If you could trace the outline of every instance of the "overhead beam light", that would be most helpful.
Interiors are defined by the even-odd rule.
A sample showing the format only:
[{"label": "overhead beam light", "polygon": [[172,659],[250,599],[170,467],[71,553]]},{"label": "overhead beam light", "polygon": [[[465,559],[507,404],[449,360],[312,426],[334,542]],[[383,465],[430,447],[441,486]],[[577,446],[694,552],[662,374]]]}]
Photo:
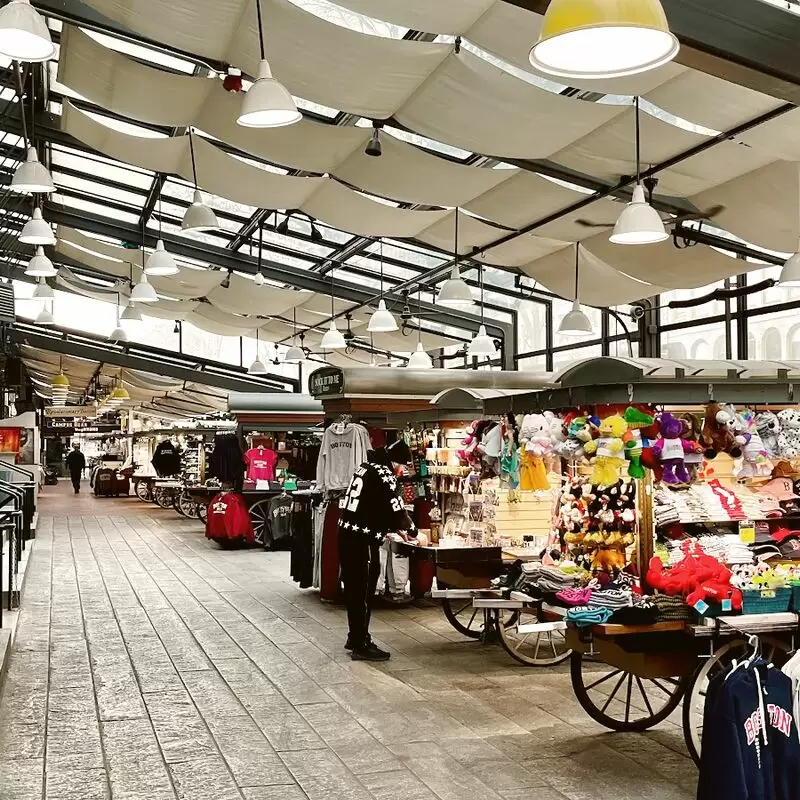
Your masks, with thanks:
[{"label": "overhead beam light", "polygon": [[12,0],[0,10],[0,54],[14,60],[26,62],[42,62],[55,57],[55,48],[46,21],[30,4],[29,0]]},{"label": "overhead beam light", "polygon": [[534,68],[548,74],[571,79],[590,79],[624,77],[656,69],[674,59],[681,48],[677,39],[671,32],[660,0],[551,0],[543,20],[538,41],[530,51],[530,62]]}]

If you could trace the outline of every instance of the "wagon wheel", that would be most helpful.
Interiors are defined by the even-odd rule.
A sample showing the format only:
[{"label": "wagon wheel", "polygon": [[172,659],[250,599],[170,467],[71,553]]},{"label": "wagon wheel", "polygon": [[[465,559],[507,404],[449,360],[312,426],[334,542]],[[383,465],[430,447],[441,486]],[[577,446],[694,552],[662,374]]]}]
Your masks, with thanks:
[{"label": "wagon wheel", "polygon": [[156,487],[153,493],[153,498],[155,503],[162,508],[167,509],[174,508],[175,500],[174,490],[170,488]]},{"label": "wagon wheel", "polygon": [[679,705],[689,682],[689,677],[648,678],[642,677],[596,660],[587,654],[573,652],[571,656],[571,676],[573,689],[577,699],[589,716],[609,729],[622,732],[642,732],[664,721]]},{"label": "wagon wheel", "polygon": [[474,639],[478,639],[482,637],[484,626],[484,609],[473,607],[472,598],[459,598],[452,601],[447,598],[442,598],[442,606],[445,616],[452,626],[461,634]]},{"label": "wagon wheel", "polygon": [[260,545],[268,549],[272,547],[272,542],[269,524],[269,519],[268,500],[261,500],[250,507],[249,512],[253,526],[256,544]]},{"label": "wagon wheel", "polygon": [[[699,766],[700,760],[705,702],[709,684],[715,676],[729,667],[735,659],[741,659],[751,651],[747,643],[741,640],[734,640],[721,645],[710,657],[702,660],[690,680],[683,706],[683,727],[685,741],[690,754]],[[788,655],[789,645],[778,639],[761,637],[762,654],[766,661],[782,666]]]},{"label": "wagon wheel", "polygon": [[135,481],[135,493],[138,498],[144,502],[148,502],[152,501],[152,494],[149,483],[143,480]]},{"label": "wagon wheel", "polygon": [[175,509],[183,516],[189,518],[197,518],[197,504],[188,493],[183,492],[175,497]]},{"label": "wagon wheel", "polygon": [[566,643],[566,631],[558,629],[558,624],[554,623],[554,629],[526,633],[517,631],[518,626],[539,623],[537,608],[524,608],[520,610],[498,609],[498,629],[501,644],[512,658],[528,666],[552,666],[564,662],[572,652]]},{"label": "wagon wheel", "polygon": [[208,515],[208,503],[201,501],[197,503],[197,515],[201,522],[205,525],[207,521]]}]

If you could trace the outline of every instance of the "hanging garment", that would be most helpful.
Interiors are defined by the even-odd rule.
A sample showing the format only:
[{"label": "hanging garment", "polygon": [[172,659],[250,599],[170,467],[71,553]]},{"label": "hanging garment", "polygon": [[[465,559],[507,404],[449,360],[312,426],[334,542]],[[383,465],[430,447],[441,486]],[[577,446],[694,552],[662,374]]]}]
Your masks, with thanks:
[{"label": "hanging garment", "polygon": [[756,660],[752,666],[740,666],[717,675],[710,681],[705,704],[702,753],[697,800],[796,800],[800,795],[800,742],[793,710],[792,684],[788,677],[762,660]]},{"label": "hanging garment", "polygon": [[535,455],[526,450],[522,450],[521,454],[520,475],[520,483],[519,488],[523,491],[546,491],[550,489],[543,458]]},{"label": "hanging garment", "polygon": [[213,450],[208,465],[208,476],[216,478],[222,482],[237,486],[242,484],[244,475],[245,465],[241,444],[236,434],[220,434],[215,437]]},{"label": "hanging garment", "polygon": [[321,582],[322,545],[325,519],[327,504],[321,504],[314,508],[313,517],[313,561],[312,584],[313,588],[319,589]]},{"label": "hanging garment", "polygon": [[251,481],[268,480],[275,480],[275,466],[278,459],[277,453],[271,449],[259,447],[257,448],[252,448],[243,455],[244,461],[247,466],[247,479]]},{"label": "hanging garment", "polygon": [[268,549],[276,549],[281,548],[289,541],[291,533],[291,522],[292,500],[286,493],[271,499],[267,507],[267,523],[268,527],[265,545]]},{"label": "hanging garment", "polygon": [[293,580],[299,584],[301,588],[308,588],[312,586],[314,561],[314,531],[312,522],[314,511],[311,496],[294,495],[293,500],[291,518],[291,548],[290,573]]},{"label": "hanging garment", "polygon": [[360,425],[349,423],[331,425],[324,434],[317,466],[317,488],[323,492],[347,488],[354,472],[360,464],[366,461],[371,448],[367,429]]},{"label": "hanging garment", "polygon": [[181,470],[181,448],[169,440],[165,440],[158,445],[151,460],[151,462],[159,477],[166,477],[179,474]]},{"label": "hanging garment", "polygon": [[320,599],[330,602],[337,602],[340,598],[339,529],[339,522],[341,514],[338,501],[328,502],[325,515],[320,553]]},{"label": "hanging garment", "polygon": [[252,544],[255,540],[254,530],[245,500],[240,494],[233,492],[224,492],[215,496],[209,504],[206,525],[206,537],[219,543],[233,543]]}]

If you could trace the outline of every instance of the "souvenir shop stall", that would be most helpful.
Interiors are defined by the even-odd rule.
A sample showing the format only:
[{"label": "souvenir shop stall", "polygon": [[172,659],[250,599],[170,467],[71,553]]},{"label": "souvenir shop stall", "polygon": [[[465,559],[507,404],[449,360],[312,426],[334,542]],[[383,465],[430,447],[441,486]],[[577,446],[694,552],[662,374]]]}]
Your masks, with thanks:
[{"label": "souvenir shop stall", "polygon": [[[553,449],[563,473],[554,494],[551,534],[540,562],[517,562],[496,579],[493,590],[473,599],[472,608],[500,630],[537,641],[537,647],[553,647],[552,659],[570,657],[572,683],[577,699],[593,719],[616,731],[643,731],[666,719],[683,702],[683,725],[688,749],[701,766],[701,783],[725,764],[719,747],[703,742],[702,730],[720,732],[722,710],[732,707],[735,692],[754,698],[749,741],[772,745],[777,732],[786,734],[796,710],[800,598],[800,408],[794,387],[800,376],[800,362],[690,362],[603,358],[581,361],[551,378],[552,387],[528,394],[486,400],[487,415],[507,414],[507,427],[519,426],[519,448],[529,454],[532,441]],[[501,454],[501,480],[517,480],[512,451]],[[550,419],[550,443],[530,423],[530,417]],[[758,704],[767,686],[771,705]],[[522,453],[519,478],[527,467]]]},{"label": "souvenir shop stall", "polygon": [[[310,389],[322,402],[327,423],[316,477],[319,497],[297,507],[293,516],[297,557],[293,559],[292,574],[301,586],[319,587],[322,600],[334,601],[339,597],[338,542],[339,500],[346,490],[356,467],[370,456],[380,459],[383,448],[402,436],[413,451],[413,463],[400,475],[403,498],[419,532],[417,545],[394,544],[385,551],[379,591],[385,598],[404,603],[411,596],[421,596],[430,590],[434,574],[465,585],[485,585],[499,572],[502,555],[498,541],[440,540],[442,513],[447,495],[462,495],[467,474],[455,455],[484,397],[519,390],[530,391],[548,384],[545,377],[509,372],[432,370],[416,372],[370,368],[339,369],[325,367],[310,375]],[[442,387],[455,385],[461,395],[442,396]]]}]

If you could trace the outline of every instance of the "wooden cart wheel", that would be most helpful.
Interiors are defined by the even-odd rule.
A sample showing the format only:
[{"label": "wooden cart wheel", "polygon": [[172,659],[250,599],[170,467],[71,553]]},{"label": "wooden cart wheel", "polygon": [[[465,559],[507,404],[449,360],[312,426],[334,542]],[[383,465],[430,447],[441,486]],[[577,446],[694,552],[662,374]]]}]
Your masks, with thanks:
[{"label": "wooden cart wheel", "polygon": [[269,523],[269,500],[261,500],[250,507],[249,512],[253,526],[256,543],[266,548],[270,548],[272,543],[271,539]]},{"label": "wooden cart wheel", "polygon": [[499,609],[497,626],[502,646],[512,658],[527,666],[552,666],[562,663],[570,657],[571,651],[566,642],[566,631],[561,630],[521,633],[516,629],[518,625],[539,623],[537,608],[525,608],[520,610],[510,609]]},{"label": "wooden cart wheel", "polygon": [[198,505],[196,501],[192,499],[188,493],[184,492],[176,497],[175,506],[176,510],[185,517],[190,518],[197,518],[198,514]]},{"label": "wooden cart wheel", "polygon": [[[699,766],[700,761],[705,702],[709,684],[715,676],[729,667],[735,658],[741,659],[751,652],[748,644],[742,640],[734,640],[721,645],[710,657],[702,660],[690,680],[683,706],[683,727],[685,742],[691,756]],[[787,658],[789,645],[778,639],[767,637],[761,637],[763,657],[769,662],[781,666]]]},{"label": "wooden cart wheel", "polygon": [[445,616],[452,626],[461,634],[474,639],[479,639],[483,633],[484,623],[484,609],[473,607],[472,598],[462,598],[451,601],[447,598],[442,598],[442,606]]},{"label": "wooden cart wheel", "polygon": [[174,508],[175,500],[175,495],[174,490],[170,488],[156,487],[153,493],[155,503],[162,508],[167,509]]},{"label": "wooden cart wheel", "polygon": [[200,501],[197,504],[197,515],[199,520],[205,525],[207,521],[208,515],[208,503]]},{"label": "wooden cart wheel", "polygon": [[152,502],[152,495],[149,484],[147,481],[140,480],[135,482],[135,494],[142,502]]},{"label": "wooden cart wheel", "polygon": [[678,706],[686,691],[689,677],[645,678],[596,660],[588,654],[573,652],[571,656],[571,675],[573,690],[580,704],[593,719],[611,730],[622,732],[642,732],[664,721]]}]

